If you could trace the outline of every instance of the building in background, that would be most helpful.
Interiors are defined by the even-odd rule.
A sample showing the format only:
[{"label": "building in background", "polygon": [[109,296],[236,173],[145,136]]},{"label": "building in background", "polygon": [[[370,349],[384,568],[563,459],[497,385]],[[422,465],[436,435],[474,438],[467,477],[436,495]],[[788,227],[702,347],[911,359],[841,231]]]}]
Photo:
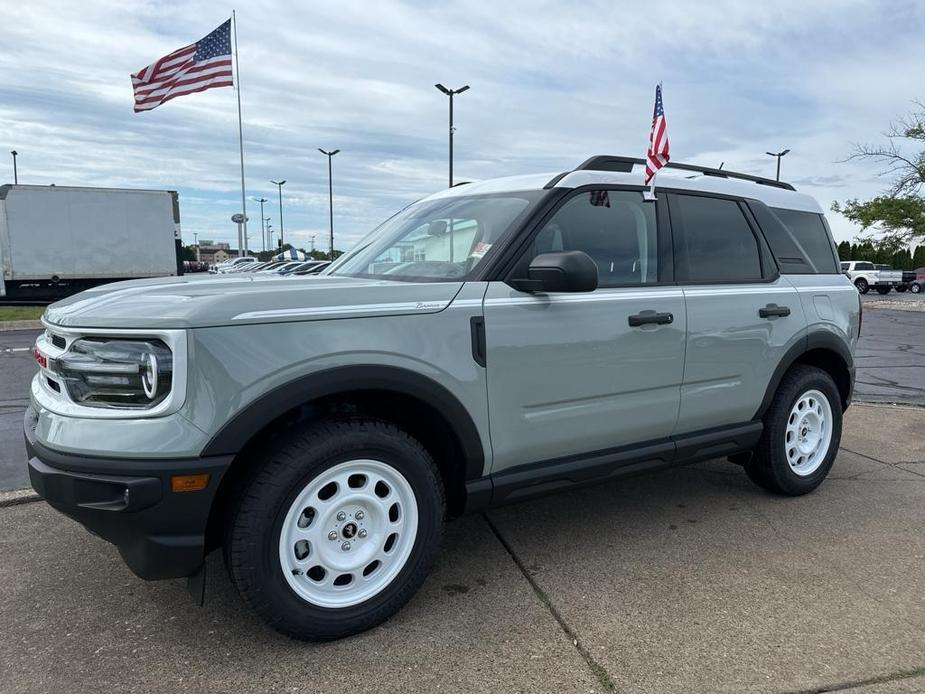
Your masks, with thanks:
[{"label": "building in background", "polygon": [[217,264],[228,260],[233,257],[236,257],[236,251],[230,248],[229,244],[225,242],[215,242],[211,240],[203,240],[200,244],[192,246],[196,253],[197,260],[211,264]]}]

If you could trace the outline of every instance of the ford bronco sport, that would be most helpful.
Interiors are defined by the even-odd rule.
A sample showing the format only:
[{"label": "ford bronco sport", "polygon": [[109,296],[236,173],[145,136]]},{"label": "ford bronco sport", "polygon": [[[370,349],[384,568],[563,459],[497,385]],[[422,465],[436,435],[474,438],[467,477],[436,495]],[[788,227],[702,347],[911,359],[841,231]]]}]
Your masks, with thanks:
[{"label": "ford bronco sport", "polygon": [[299,639],[332,639],[366,629],[393,615],[420,587],[438,551],[445,519],[557,490],[715,457],[729,457],[758,485],[776,494],[805,495],[823,482],[835,459],[854,380],[853,354],[860,328],[859,296],[841,268],[819,204],[782,182],[674,163],[661,173],[654,197],[640,185],[639,160],[596,155],[569,173],[502,178],[452,187],[409,206],[378,227],[319,277],[236,276],[140,280],[92,289],[48,307],[34,353],[39,365],[24,423],[32,485],[51,505],[117,546],[128,566],[143,579],[187,577],[200,586],[205,554],[221,546],[229,574],[244,601],[273,627]]}]

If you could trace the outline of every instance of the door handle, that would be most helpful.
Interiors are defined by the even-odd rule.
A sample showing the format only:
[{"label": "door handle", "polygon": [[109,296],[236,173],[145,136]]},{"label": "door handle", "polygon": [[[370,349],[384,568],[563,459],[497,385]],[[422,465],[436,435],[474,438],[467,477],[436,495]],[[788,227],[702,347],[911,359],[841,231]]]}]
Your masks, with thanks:
[{"label": "door handle", "polygon": [[779,306],[776,304],[771,303],[759,309],[759,316],[762,318],[768,318],[778,316],[782,317],[789,316],[791,312],[788,306]]},{"label": "door handle", "polygon": [[628,316],[628,322],[630,327],[637,327],[649,324],[671,324],[673,321],[673,314],[669,312],[657,312],[650,310],[646,310],[637,314]]}]

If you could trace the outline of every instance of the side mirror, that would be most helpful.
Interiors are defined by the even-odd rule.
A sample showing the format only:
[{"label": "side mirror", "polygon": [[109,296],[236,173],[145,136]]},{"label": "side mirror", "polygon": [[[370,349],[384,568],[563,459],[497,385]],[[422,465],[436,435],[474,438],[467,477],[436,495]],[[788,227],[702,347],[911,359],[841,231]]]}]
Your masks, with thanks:
[{"label": "side mirror", "polygon": [[528,279],[513,280],[509,283],[517,290],[528,292],[590,292],[598,287],[598,269],[594,261],[583,251],[566,251],[542,254],[535,257],[528,268]]}]

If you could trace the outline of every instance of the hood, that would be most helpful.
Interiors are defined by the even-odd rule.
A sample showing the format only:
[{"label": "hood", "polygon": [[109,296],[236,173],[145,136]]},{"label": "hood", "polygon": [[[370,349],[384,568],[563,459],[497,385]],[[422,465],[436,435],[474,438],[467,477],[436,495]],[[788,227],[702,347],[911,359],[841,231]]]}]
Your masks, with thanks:
[{"label": "hood", "polygon": [[50,305],[44,315],[46,322],[64,327],[126,329],[194,328],[238,324],[350,318],[410,314],[435,313],[446,308],[461,288],[463,282],[415,283],[330,276],[271,277],[247,276],[215,277],[186,276],[119,282],[91,289]]}]

